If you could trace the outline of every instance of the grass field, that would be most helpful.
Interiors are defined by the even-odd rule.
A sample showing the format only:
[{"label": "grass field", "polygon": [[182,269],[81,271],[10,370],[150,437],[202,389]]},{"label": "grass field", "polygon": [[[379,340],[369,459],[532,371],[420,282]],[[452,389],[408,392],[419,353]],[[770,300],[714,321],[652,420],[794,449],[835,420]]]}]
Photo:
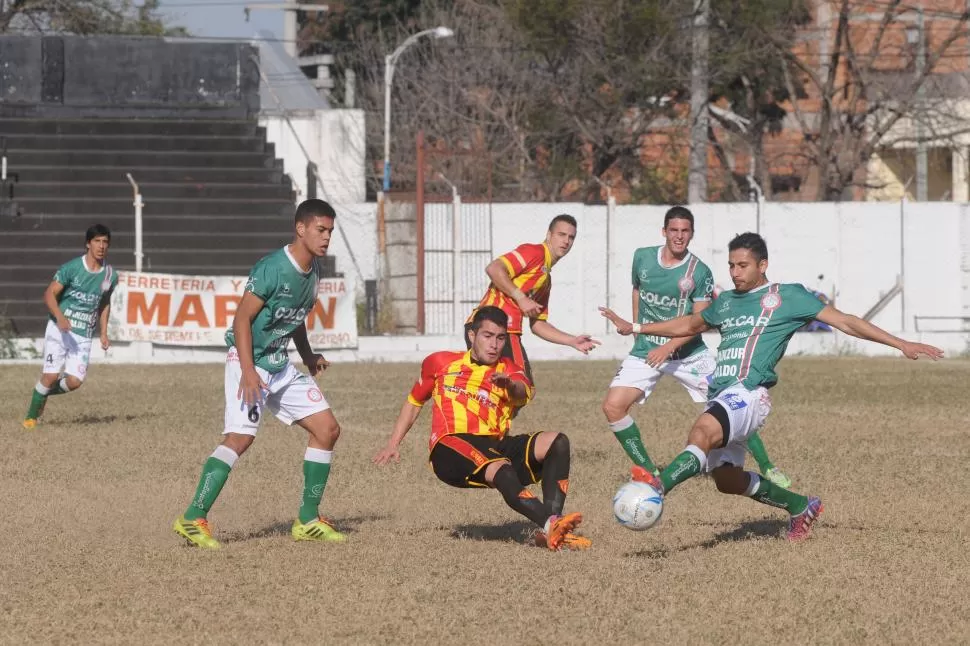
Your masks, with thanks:
[{"label": "grass field", "polygon": [[[221,366],[114,367],[95,364],[82,391],[50,400],[42,426],[28,433],[19,426],[38,367],[0,367],[3,451],[0,455],[0,509],[3,513],[0,609],[2,643],[297,643],[491,644],[966,643],[970,638],[970,516],[966,512],[968,481],[967,360],[785,359],[764,439],[775,462],[793,477],[795,490],[820,495],[827,507],[810,541],[793,546],[784,541],[785,515],[746,499],[719,495],[708,479],[696,478],[671,494],[661,524],[644,534],[624,530],[611,517],[610,496],[627,477],[628,460],[607,429],[599,406],[615,362],[538,363],[535,368],[539,396],[517,421],[517,431],[560,429],[571,437],[574,461],[567,509],[584,512],[583,532],[595,542],[590,552],[555,554],[530,546],[531,526],[510,511],[495,491],[459,491],[438,482],[426,465],[427,410],[407,440],[401,463],[381,471],[369,459],[384,443],[417,366],[335,364],[320,381],[343,427],[322,509],[350,536],[346,545],[295,544],[288,535],[302,488],[303,431],[267,420],[254,446],[238,463],[210,518],[223,551],[203,552],[186,547],[169,529],[194,492],[201,464],[218,442],[222,424]],[[678,385],[665,381],[648,404],[634,410],[652,455],[665,463],[680,450],[697,410]]]}]

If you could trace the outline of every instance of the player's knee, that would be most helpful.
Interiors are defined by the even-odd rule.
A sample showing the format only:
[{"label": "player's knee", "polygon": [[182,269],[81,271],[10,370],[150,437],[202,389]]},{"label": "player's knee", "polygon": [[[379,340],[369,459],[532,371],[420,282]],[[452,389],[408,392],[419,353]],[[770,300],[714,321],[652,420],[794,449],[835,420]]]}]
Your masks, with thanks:
[{"label": "player's knee", "polygon": [[227,433],[222,443],[222,444],[240,456],[249,448],[254,440],[254,436],[238,433]]},{"label": "player's knee", "polygon": [[612,422],[616,421],[624,415],[626,411],[621,411],[619,406],[608,397],[604,399],[601,408],[608,421]]},{"label": "player's knee", "polygon": [[702,417],[694,426],[688,436],[688,443],[698,447],[706,453],[712,450],[723,446],[723,438],[724,434],[718,422],[712,419],[708,421]]},{"label": "player's knee", "polygon": [[336,443],[340,436],[341,432],[341,428],[339,424],[335,421],[327,427],[325,431],[329,437],[331,443]]},{"label": "player's knee", "polygon": [[570,443],[568,437],[564,434],[560,432],[557,432],[548,449],[546,455],[547,458],[551,456],[568,457],[570,453]]},{"label": "player's knee", "polygon": [[79,389],[83,383],[83,379],[81,378],[70,375],[66,376],[66,384],[71,392],[72,391]]}]

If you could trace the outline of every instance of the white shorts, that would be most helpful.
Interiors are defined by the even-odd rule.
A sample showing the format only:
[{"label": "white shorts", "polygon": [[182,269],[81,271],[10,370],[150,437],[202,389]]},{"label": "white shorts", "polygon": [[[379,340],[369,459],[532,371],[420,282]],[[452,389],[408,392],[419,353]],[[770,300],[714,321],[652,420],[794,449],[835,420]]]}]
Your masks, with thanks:
[{"label": "white shorts", "polygon": [[83,337],[71,332],[62,332],[53,321],[48,321],[45,333],[43,374],[59,374],[63,372],[83,381],[86,375],[89,362],[92,339]]},{"label": "white shorts", "polygon": [[710,403],[719,403],[728,414],[729,424],[729,441],[724,447],[712,450],[708,455],[707,472],[726,464],[743,467],[745,461],[748,437],[763,427],[772,407],[771,397],[767,389],[759,387],[751,392],[740,383],[726,389],[713,398]]},{"label": "white shorts", "polygon": [[669,360],[662,364],[659,369],[651,366],[643,359],[632,355],[625,358],[609,387],[629,387],[641,390],[644,394],[637,402],[643,404],[654,390],[662,375],[669,375],[679,382],[688,392],[694,402],[701,403],[707,402],[707,393],[709,381],[716,364],[715,355],[709,350],[705,350],[681,360]]},{"label": "white shorts", "polygon": [[256,435],[265,407],[287,426],[314,414],[328,410],[330,407],[323,394],[313,379],[290,364],[280,371],[272,374],[257,366],[256,371],[268,387],[264,401],[248,408],[238,395],[241,378],[241,370],[237,350],[231,347],[227,355],[225,373],[225,427],[223,433],[235,433],[247,435]]}]

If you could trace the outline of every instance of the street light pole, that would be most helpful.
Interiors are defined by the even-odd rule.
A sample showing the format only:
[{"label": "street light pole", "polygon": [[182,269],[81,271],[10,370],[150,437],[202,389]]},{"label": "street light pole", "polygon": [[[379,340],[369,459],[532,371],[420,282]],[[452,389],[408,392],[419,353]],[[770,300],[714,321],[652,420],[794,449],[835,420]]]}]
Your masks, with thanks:
[{"label": "street light pole", "polygon": [[390,188],[390,175],[391,171],[390,160],[390,140],[391,86],[396,62],[405,49],[424,36],[430,35],[437,39],[452,37],[454,33],[449,27],[439,26],[437,27],[419,32],[409,37],[391,54],[385,57],[384,91],[385,95],[384,126],[384,156],[383,179],[383,191],[387,192]]}]

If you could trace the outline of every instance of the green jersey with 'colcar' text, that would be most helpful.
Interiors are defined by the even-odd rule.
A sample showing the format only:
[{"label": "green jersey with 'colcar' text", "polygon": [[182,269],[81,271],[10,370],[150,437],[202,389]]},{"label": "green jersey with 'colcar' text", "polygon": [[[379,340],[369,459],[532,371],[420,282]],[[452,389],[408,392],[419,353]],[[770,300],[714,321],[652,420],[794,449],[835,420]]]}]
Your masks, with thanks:
[{"label": "green jersey with 'colcar' text", "polygon": [[[58,298],[58,304],[64,316],[70,323],[72,332],[81,337],[92,338],[96,326],[101,304],[105,297],[109,297],[118,282],[118,277],[110,265],[104,264],[97,272],[88,269],[83,256],[71,260],[61,266],[56,272],[53,279],[64,287]],[[49,319],[54,321],[52,314]]]},{"label": "green jersey with 'colcar' text", "polygon": [[[661,262],[662,246],[639,248],[635,253],[632,268],[632,285],[639,293],[636,323],[651,323],[669,320],[692,312],[694,302],[711,301],[714,283],[712,273],[706,265],[689,252],[682,261],[672,267],[665,267]],[[650,351],[666,343],[668,338],[654,335],[638,334],[631,352],[633,356],[645,358]],[[705,349],[702,338],[698,335],[669,357],[674,360],[685,358]]]},{"label": "green jersey with 'colcar' text", "polygon": [[[309,272],[303,272],[285,246],[279,250],[265,256],[251,270],[245,290],[252,293],[263,301],[264,305],[252,322],[253,357],[255,365],[272,373],[280,372],[288,363],[287,346],[294,331],[305,322],[314,305],[318,293],[321,269],[315,259]],[[224,336],[228,347],[235,347],[234,333],[231,327]]]},{"label": "green jersey with 'colcar' text", "polygon": [[739,293],[734,290],[722,292],[701,315],[708,324],[720,330],[721,340],[717,353],[717,363],[708,395],[711,399],[725,389],[740,382],[749,391],[761,386],[769,388],[777,383],[776,366],[781,359],[793,334],[806,323],[814,319],[825,306],[815,295],[800,284],[785,284],[771,283],[745,293]]}]

